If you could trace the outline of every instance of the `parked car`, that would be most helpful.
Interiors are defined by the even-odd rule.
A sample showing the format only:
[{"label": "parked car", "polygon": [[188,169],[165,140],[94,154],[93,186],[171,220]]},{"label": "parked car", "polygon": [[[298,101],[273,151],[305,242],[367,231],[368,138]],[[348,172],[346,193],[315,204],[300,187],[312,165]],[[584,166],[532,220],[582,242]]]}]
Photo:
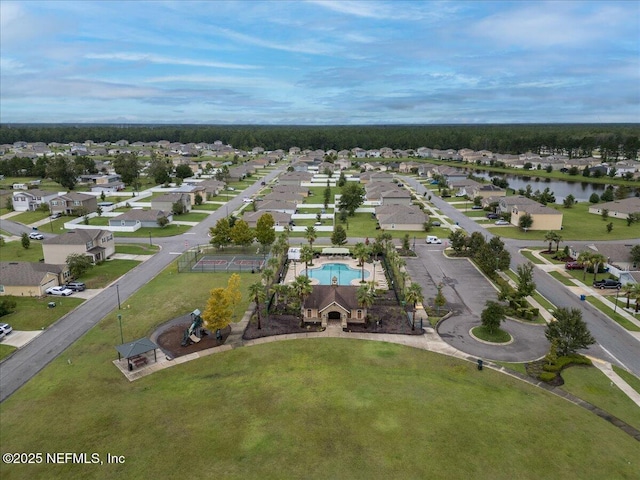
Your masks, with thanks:
[{"label": "parked car", "polygon": [[495,225],[510,225],[510,222],[509,222],[505,220],[497,220],[495,223]]},{"label": "parked car", "polygon": [[86,285],[82,282],[70,282],[65,285],[66,289],[67,288],[74,291],[83,291],[86,289]]},{"label": "parked car", "polygon": [[582,264],[576,261],[565,262],[565,269],[570,270],[574,270],[574,269],[578,270],[582,270],[584,267]]},{"label": "parked car", "polygon": [[440,221],[433,221],[432,223],[431,221],[431,226],[438,227],[442,226]]},{"label": "parked car", "polygon": [[486,218],[491,219],[498,219],[499,217],[500,216],[496,213],[488,213],[487,215],[486,213]]},{"label": "parked car", "polygon": [[249,197],[244,197],[243,199],[243,203],[251,203],[254,201]]},{"label": "parked car", "polygon": [[45,290],[47,294],[59,296],[68,296],[72,294],[73,292],[74,291],[64,286],[54,286],[56,287],[51,287]]},{"label": "parked car", "polygon": [[9,324],[5,323],[0,323],[0,333],[1,333],[4,335],[2,336],[7,335],[12,332],[12,328]]},{"label": "parked car", "polygon": [[441,244],[442,242],[443,241],[436,236],[434,236],[428,235],[426,238],[426,243],[429,244]]},{"label": "parked car", "polygon": [[482,210],[483,208],[482,206],[478,205],[474,205],[473,207],[472,205],[472,210]]},{"label": "parked car", "polygon": [[56,219],[61,217],[62,216],[61,212],[56,212],[51,215],[51,219]]},{"label": "parked car", "polygon": [[595,288],[604,289],[621,289],[622,285],[621,282],[614,280],[610,279],[606,279],[604,280],[600,280],[593,283],[593,287]]},{"label": "parked car", "polygon": [[40,233],[36,232],[32,232],[29,234],[29,238],[33,240],[42,240],[44,239],[44,235]]}]

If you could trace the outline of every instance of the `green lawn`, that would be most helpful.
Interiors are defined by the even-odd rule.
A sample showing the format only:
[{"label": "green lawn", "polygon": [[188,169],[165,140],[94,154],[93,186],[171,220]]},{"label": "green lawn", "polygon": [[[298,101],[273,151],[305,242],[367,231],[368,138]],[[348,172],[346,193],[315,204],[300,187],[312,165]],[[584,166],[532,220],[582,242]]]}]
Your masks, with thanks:
[{"label": "green lawn", "polygon": [[526,250],[521,250],[521,254],[530,261],[535,264],[543,264],[546,262],[544,262],[532,254],[530,251]]},{"label": "green lawn", "polygon": [[12,346],[1,343],[0,344],[0,361],[4,358],[8,356],[13,352],[17,349],[16,348]]},{"label": "green lawn", "polygon": [[176,221],[199,222],[200,222],[210,216],[206,213],[195,213],[192,212],[179,215],[174,215],[173,219]]},{"label": "green lawn", "polygon": [[571,279],[566,277],[559,272],[554,271],[550,271],[549,274],[551,276],[562,283],[563,285],[570,286],[575,286],[575,284]]},{"label": "green lawn", "polygon": [[[572,208],[566,209],[559,205],[547,205],[563,212],[563,229],[561,233],[564,242],[571,240],[597,240],[601,241],[640,238],[640,222],[627,227],[626,220],[615,218],[610,218],[606,221],[602,220],[601,216],[588,213],[589,204],[585,202],[576,205]],[[546,231],[531,231],[525,232],[514,226],[506,228],[499,228],[500,235],[510,238],[518,239],[543,240]],[[609,234],[605,227],[610,221],[613,225],[613,230]]]},{"label": "green lawn", "polygon": [[[86,478],[178,478],[189,472],[189,478],[210,478],[213,467],[221,478],[470,478],[479,479],[512,478],[636,478],[640,473],[637,463],[637,441],[589,412],[533,386],[488,369],[478,372],[474,364],[389,343],[330,339],[278,342],[230,351],[183,364],[130,383],[111,364],[118,335],[115,319],[102,323],[45,368],[41,374],[0,405],[0,440],[5,451],[87,451],[127,456],[125,465],[46,465],[11,466],[15,476],[52,479],[79,476]],[[175,454],[180,444],[198,445],[199,455]],[[43,431],[54,431],[57,435],[42,435]],[[424,415],[425,406],[435,415]]]},{"label": "green lawn", "polygon": [[[46,296],[41,298],[33,297],[11,296],[17,303],[16,311],[8,315],[2,317],[2,322],[8,323],[16,330],[39,330],[46,328],[85,301],[83,299],[72,296],[68,297]],[[56,302],[56,308],[48,308],[48,302]]]},{"label": "green lawn", "polygon": [[550,311],[552,310],[555,311],[556,307],[544,297],[536,290],[533,294],[532,297],[540,303],[545,310]]},{"label": "green lawn", "polygon": [[495,363],[509,369],[519,373],[523,375],[527,375],[526,368],[524,363],[515,363],[499,361],[495,361],[492,363]]},{"label": "green lawn", "polygon": [[148,238],[151,233],[151,237],[165,237],[181,235],[193,227],[186,225],[181,225],[169,224],[162,228],[143,227],[134,232],[114,232],[114,237]]},{"label": "green lawn", "polygon": [[486,219],[486,214],[487,213],[482,210],[469,210],[461,212],[465,215],[472,218],[477,218],[481,217],[485,219]]},{"label": "green lawn", "polygon": [[50,213],[47,211],[44,212],[39,210],[31,211],[23,212],[17,215],[13,216],[10,220],[21,223],[25,225],[29,225],[49,217]]},{"label": "green lawn", "polygon": [[140,243],[142,244],[116,244],[115,249],[116,253],[138,255],[153,255],[159,250],[159,246],[146,244]]},{"label": "green lawn", "polygon": [[201,210],[214,211],[220,208],[221,204],[208,203],[204,203],[200,205],[196,205],[191,208],[194,210]]},{"label": "green lawn", "polygon": [[472,329],[473,335],[480,339],[488,342],[497,343],[504,343],[508,342],[512,339],[511,335],[507,332],[499,328],[491,332],[483,326],[477,326]]},{"label": "green lawn", "polygon": [[[620,325],[624,328],[630,331],[640,331],[640,327],[637,326],[618,313],[611,308],[607,306],[595,297],[591,296],[587,296],[587,301],[593,305]],[[618,308],[622,309],[621,308],[625,306],[625,298],[620,299],[619,297],[618,302]]]},{"label": "green lawn", "polygon": [[23,248],[20,240],[7,242],[0,248],[0,257],[2,261],[11,261],[38,262],[39,260],[44,258],[41,241],[35,240],[30,240],[30,246],[27,250]]},{"label": "green lawn", "polygon": [[105,287],[138,265],[140,262],[133,260],[126,260],[117,259],[113,260],[109,260],[90,269],[77,280],[84,282],[89,289],[96,288],[103,288]]},{"label": "green lawn", "polygon": [[[628,397],[599,370],[594,367],[587,367],[576,366],[563,370],[561,374],[566,383],[561,388],[603,409],[636,428],[640,430],[640,408]],[[613,478],[610,474],[609,478]]]},{"label": "green lawn", "polygon": [[640,378],[639,378],[623,369],[615,365],[612,365],[614,372],[618,374],[623,380],[637,392],[640,393]]},{"label": "green lawn", "polygon": [[96,226],[108,226],[109,224],[109,218],[107,217],[91,217],[93,218],[89,218],[89,225]]}]

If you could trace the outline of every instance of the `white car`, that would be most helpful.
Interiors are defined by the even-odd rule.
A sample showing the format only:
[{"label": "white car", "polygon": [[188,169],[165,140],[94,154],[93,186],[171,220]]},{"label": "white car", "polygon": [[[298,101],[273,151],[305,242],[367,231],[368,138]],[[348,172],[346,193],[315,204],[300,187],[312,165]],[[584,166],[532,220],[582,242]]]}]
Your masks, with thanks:
[{"label": "white car", "polygon": [[436,236],[427,236],[426,239],[426,243],[429,244],[442,244],[442,240],[440,239]]},{"label": "white car", "polygon": [[4,335],[2,336],[7,335],[12,332],[12,328],[9,324],[5,323],[0,323],[0,333],[1,333]]},{"label": "white car", "polygon": [[33,240],[42,240],[44,239],[44,235],[40,233],[36,232],[32,232],[29,234],[29,238]]},{"label": "white car", "polygon": [[47,294],[59,296],[68,296],[72,294],[73,290],[70,289],[63,286],[58,286],[54,287],[50,287],[45,291]]},{"label": "white car", "polygon": [[509,222],[505,220],[499,220],[495,222],[495,225],[510,225],[510,222]]},{"label": "white car", "polygon": [[253,201],[252,199],[248,197],[244,197],[243,200],[244,203],[252,203]]}]

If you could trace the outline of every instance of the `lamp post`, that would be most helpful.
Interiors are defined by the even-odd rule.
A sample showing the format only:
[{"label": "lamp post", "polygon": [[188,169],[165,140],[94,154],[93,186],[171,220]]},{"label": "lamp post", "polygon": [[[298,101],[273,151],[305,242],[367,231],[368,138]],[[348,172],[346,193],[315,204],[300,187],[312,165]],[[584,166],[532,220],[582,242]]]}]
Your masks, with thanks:
[{"label": "lamp post", "polygon": [[121,310],[121,305],[119,293],[119,286],[117,283],[116,286],[117,297],[118,305],[118,309]]},{"label": "lamp post", "polygon": [[122,316],[121,314],[117,314],[117,316],[119,324],[121,339],[121,344],[124,344],[123,336],[122,323]]},{"label": "lamp post", "polygon": [[615,303],[614,310],[614,314],[617,310],[617,302],[618,298],[619,290],[616,290]]},{"label": "lamp post", "polygon": [[151,232],[149,232],[149,245],[152,246]]}]

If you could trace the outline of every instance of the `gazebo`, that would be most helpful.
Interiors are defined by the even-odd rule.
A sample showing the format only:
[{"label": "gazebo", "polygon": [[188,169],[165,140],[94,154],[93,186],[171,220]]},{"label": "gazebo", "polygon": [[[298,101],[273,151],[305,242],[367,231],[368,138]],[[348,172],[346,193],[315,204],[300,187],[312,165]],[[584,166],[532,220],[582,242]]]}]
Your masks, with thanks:
[{"label": "gazebo", "polygon": [[143,355],[148,352],[153,350],[154,354],[154,361],[157,362],[157,354],[156,349],[159,348],[154,342],[147,338],[142,338],[137,340],[119,345],[115,347],[118,352],[118,359],[120,360],[124,357],[127,361],[129,371],[133,370],[133,366],[138,367],[146,363],[147,359]]}]

